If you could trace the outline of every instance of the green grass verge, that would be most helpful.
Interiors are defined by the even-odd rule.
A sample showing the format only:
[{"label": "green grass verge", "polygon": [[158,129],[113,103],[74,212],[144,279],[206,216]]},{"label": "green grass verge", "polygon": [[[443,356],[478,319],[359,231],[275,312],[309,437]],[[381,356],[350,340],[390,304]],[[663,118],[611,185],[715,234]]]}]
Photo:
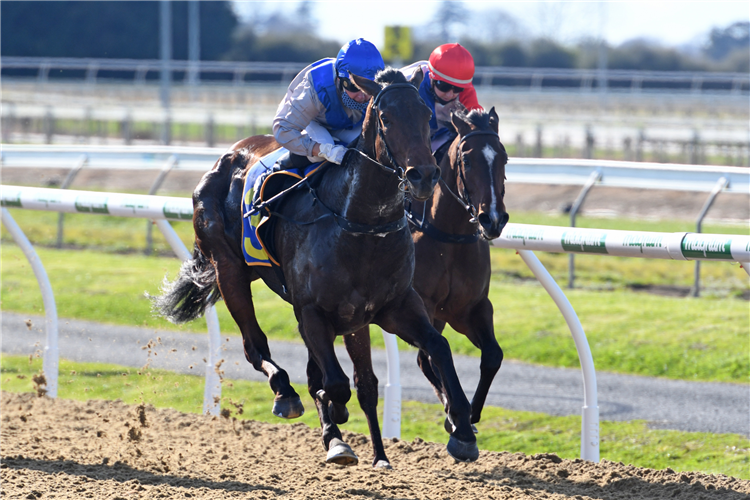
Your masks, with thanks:
[{"label": "green grass verge", "polygon": [[[600,370],[682,379],[747,383],[750,370],[748,326],[750,322],[750,311],[747,301],[726,294],[697,299],[659,296],[628,291],[623,282],[632,278],[625,263],[625,272],[614,266],[611,291],[603,292],[594,287],[566,292],[586,331],[596,368]],[[157,294],[163,276],[174,278],[180,263],[174,258],[96,252],[88,250],[55,250],[41,247],[36,249],[52,284],[59,317],[172,330],[206,332],[204,319],[177,327],[153,315],[144,293]],[[579,367],[577,351],[563,318],[543,288],[533,280],[525,280],[524,271],[504,271],[521,261],[511,251],[493,250],[493,260],[507,263],[492,278],[490,297],[495,307],[495,332],[507,358],[552,366]],[[44,315],[42,298],[32,270],[19,248],[12,244],[3,244],[0,301],[3,311]],[[271,339],[299,341],[292,309],[259,282],[253,285],[255,309],[260,323]],[[478,355],[479,351],[463,336],[448,328],[445,333],[455,353]],[[238,329],[221,301],[217,306],[222,333],[238,335]],[[557,274],[558,256],[541,255],[545,265]],[[687,264],[683,262],[642,261],[657,273],[662,265]],[[373,345],[383,347],[382,336],[373,328]],[[667,267],[661,270],[672,280],[672,269]],[[723,264],[736,275],[742,271]],[[411,349],[400,341],[400,349]]]},{"label": "green grass verge", "polygon": [[[600,430],[600,454],[603,459],[656,469],[669,467],[677,471],[695,471],[724,474],[750,480],[750,440],[735,434],[692,433],[649,429],[645,421],[628,422],[602,422]],[[120,399],[130,404],[142,402],[192,413],[201,413],[204,379],[198,376],[182,375],[160,370],[142,370],[106,364],[74,363],[61,359],[58,397],[77,400],[98,399]],[[554,417],[538,413],[513,411],[486,406],[479,426],[478,445],[482,450],[521,452],[528,454],[553,452],[564,458],[574,459],[580,457],[580,416]],[[222,408],[228,410],[233,417],[282,424],[302,422],[313,428],[319,427],[314,406],[305,386],[294,385],[308,411],[304,416],[294,421],[279,419],[271,415],[272,394],[266,383],[224,379],[222,391]],[[401,438],[410,441],[417,437],[433,442],[446,443],[447,437],[443,428],[444,414],[441,405],[402,402]],[[16,356],[3,356],[0,360],[0,372],[3,390],[13,392],[34,392],[35,386],[32,377],[41,370],[41,359]],[[354,397],[349,403],[350,421],[341,428],[369,435],[364,416]]]}]

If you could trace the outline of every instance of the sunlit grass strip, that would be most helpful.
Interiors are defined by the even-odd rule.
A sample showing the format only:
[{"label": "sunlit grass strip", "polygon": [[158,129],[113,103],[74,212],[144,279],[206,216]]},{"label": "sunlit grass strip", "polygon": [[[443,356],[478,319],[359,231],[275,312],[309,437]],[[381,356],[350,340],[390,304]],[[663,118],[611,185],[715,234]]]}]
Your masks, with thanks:
[{"label": "sunlit grass strip", "polygon": [[[600,422],[601,459],[657,469],[670,468],[677,471],[698,471],[723,474],[750,480],[750,440],[735,434],[692,433],[649,429],[644,421],[628,422]],[[183,375],[161,370],[137,369],[107,364],[75,363],[61,360],[58,397],[77,400],[100,399],[120,399],[129,404],[144,402],[162,408],[167,407],[190,413],[201,413],[204,378],[197,376]],[[478,444],[481,450],[520,452],[528,454],[555,453],[564,458],[574,459],[580,456],[580,417],[554,417],[539,413],[512,411],[494,407],[486,407],[479,425]],[[305,386],[294,385],[308,411],[302,418],[291,421],[280,419],[271,414],[272,394],[266,383],[223,379],[222,413],[230,418],[250,419],[279,424],[303,423],[317,429],[319,425],[314,406]],[[401,436],[408,441],[418,437],[431,442],[447,443],[447,436],[443,428],[444,413],[441,406],[405,401],[402,406]],[[36,389],[32,378],[41,368],[41,359],[18,356],[3,356],[0,362],[2,390],[13,392],[32,392]],[[342,429],[369,435],[365,419],[354,396],[349,404],[350,420]]]}]

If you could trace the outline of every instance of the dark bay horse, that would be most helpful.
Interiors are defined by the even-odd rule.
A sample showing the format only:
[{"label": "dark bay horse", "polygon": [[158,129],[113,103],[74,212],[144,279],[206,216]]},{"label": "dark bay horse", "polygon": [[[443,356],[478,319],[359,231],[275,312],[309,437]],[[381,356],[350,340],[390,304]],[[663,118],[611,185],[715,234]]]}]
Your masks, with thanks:
[{"label": "dark bay horse", "polygon": [[377,324],[427,353],[443,384],[446,411],[452,424],[447,450],[457,460],[472,461],[479,456],[470,421],[470,407],[457,378],[448,343],[433,327],[421,299],[411,286],[414,267],[414,247],[403,212],[405,189],[417,200],[429,198],[441,174],[429,149],[429,110],[416,92],[422,78],[421,71],[408,82],[399,71],[390,69],[378,75],[375,82],[352,75],[355,85],[374,97],[368,106],[361,136],[340,165],[329,165],[298,190],[291,191],[277,211],[279,217],[274,242],[281,273],[269,267],[246,266],[241,250],[242,216],[240,209],[244,179],[249,167],[259,158],[279,147],[271,137],[251,137],[236,144],[203,178],[193,194],[196,243],[193,259],[184,263],[175,282],[167,285],[155,305],[158,312],[176,322],[192,320],[219,298],[219,291],[242,333],[246,357],[256,369],[266,374],[275,396],[273,413],[286,418],[299,417],[304,409],[285,372],[272,360],[265,335],[258,325],[252,303],[251,282],[260,278],[278,295],[293,305],[301,335],[308,349],[308,389],[318,409],[328,461],[343,464],[356,463],[357,458],[344,442],[337,426],[349,419],[346,404],[351,396],[349,381],[335,357],[333,342],[341,334],[353,362],[358,398],[370,426],[375,466],[388,466],[377,419],[377,381],[371,366],[368,324]]},{"label": "dark bay horse", "polygon": [[[429,200],[424,203],[412,202],[412,235],[415,245],[416,265],[413,286],[422,298],[431,321],[437,330],[442,332],[446,323],[467,337],[481,352],[480,379],[471,403],[471,424],[479,423],[482,409],[492,382],[501,365],[503,353],[494,335],[493,307],[488,297],[491,269],[490,263],[489,240],[499,237],[509,218],[504,205],[505,184],[505,166],[509,158],[498,136],[498,117],[493,107],[489,112],[476,111],[452,115],[452,122],[458,134],[441,160],[442,179]],[[419,350],[418,364],[443,402],[444,396],[439,374],[432,369],[428,352]]]}]

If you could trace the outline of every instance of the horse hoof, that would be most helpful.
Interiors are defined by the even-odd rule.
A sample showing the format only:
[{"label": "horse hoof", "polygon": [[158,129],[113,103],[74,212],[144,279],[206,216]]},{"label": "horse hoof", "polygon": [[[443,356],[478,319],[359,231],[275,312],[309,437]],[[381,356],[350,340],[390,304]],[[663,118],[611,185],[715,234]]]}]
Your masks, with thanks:
[{"label": "horse hoof", "polygon": [[391,470],[392,468],[391,464],[386,460],[379,460],[372,466],[375,468],[386,469]]},{"label": "horse hoof", "polygon": [[299,396],[296,396],[274,400],[272,411],[274,415],[281,418],[290,419],[298,418],[304,414],[304,407]]},{"label": "horse hoof", "polygon": [[[444,421],[444,428],[447,433],[451,434],[455,431],[454,430],[453,426],[448,417],[446,417]],[[471,427],[474,434],[478,434],[478,430],[474,424],[471,424]]]},{"label": "horse hoof", "polygon": [[466,462],[472,462],[478,460],[479,452],[476,442],[463,442],[452,436],[451,435],[447,447],[447,451],[449,455],[457,461]]},{"label": "horse hoof", "polygon": [[330,441],[326,461],[328,463],[334,463],[340,465],[354,465],[358,464],[358,458],[349,445],[337,438],[335,438]]}]

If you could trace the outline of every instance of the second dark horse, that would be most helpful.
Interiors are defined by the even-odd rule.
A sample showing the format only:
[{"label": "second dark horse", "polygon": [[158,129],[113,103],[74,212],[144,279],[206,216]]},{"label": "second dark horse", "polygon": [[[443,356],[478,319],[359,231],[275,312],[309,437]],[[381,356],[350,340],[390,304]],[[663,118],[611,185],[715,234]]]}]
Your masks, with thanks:
[{"label": "second dark horse", "polygon": [[[416,255],[416,266],[413,285],[422,298],[429,316],[437,330],[442,332],[447,324],[466,336],[481,351],[480,378],[471,403],[471,424],[478,423],[492,382],[502,363],[503,353],[495,337],[492,304],[488,298],[491,272],[489,241],[499,236],[509,219],[504,203],[505,187],[505,166],[509,158],[498,134],[498,116],[493,108],[488,112],[476,111],[452,115],[452,122],[458,135],[447,147],[440,163],[442,177],[431,198],[425,203],[406,203],[412,214],[412,229]],[[433,371],[428,353],[419,350],[418,364],[443,402],[444,396],[439,375]]]},{"label": "second dark horse", "polygon": [[292,305],[308,352],[308,388],[319,414],[328,461],[342,464],[357,463],[336,425],[348,421],[346,405],[351,396],[350,383],[334,353],[334,339],[342,334],[354,365],[358,397],[369,424],[374,452],[373,466],[388,466],[377,419],[377,380],[372,372],[367,324],[376,324],[427,353],[444,389],[446,410],[452,425],[447,450],[456,460],[471,461],[478,459],[478,450],[470,422],[470,405],[458,382],[448,342],[433,328],[422,301],[411,285],[414,268],[414,247],[403,211],[405,186],[415,199],[428,199],[441,175],[429,150],[429,112],[416,91],[422,79],[421,71],[408,82],[397,70],[385,70],[373,81],[351,75],[357,86],[372,96],[360,137],[353,151],[348,152],[341,166],[330,165],[304,188],[290,192],[280,209],[274,244],[286,287],[271,267],[247,267],[241,252],[242,217],[240,210],[244,176],[253,162],[279,146],[269,137],[252,137],[237,144],[204,177],[193,195],[196,244],[194,258],[183,265],[178,277],[157,300],[157,310],[177,323],[200,316],[207,304],[218,300],[217,287],[242,333],[246,357],[256,369],[265,373],[275,394],[274,413],[287,419],[301,415],[303,409],[298,396],[290,384],[288,375],[272,360],[265,335],[258,325],[252,304],[251,282],[260,278],[277,294]]}]

